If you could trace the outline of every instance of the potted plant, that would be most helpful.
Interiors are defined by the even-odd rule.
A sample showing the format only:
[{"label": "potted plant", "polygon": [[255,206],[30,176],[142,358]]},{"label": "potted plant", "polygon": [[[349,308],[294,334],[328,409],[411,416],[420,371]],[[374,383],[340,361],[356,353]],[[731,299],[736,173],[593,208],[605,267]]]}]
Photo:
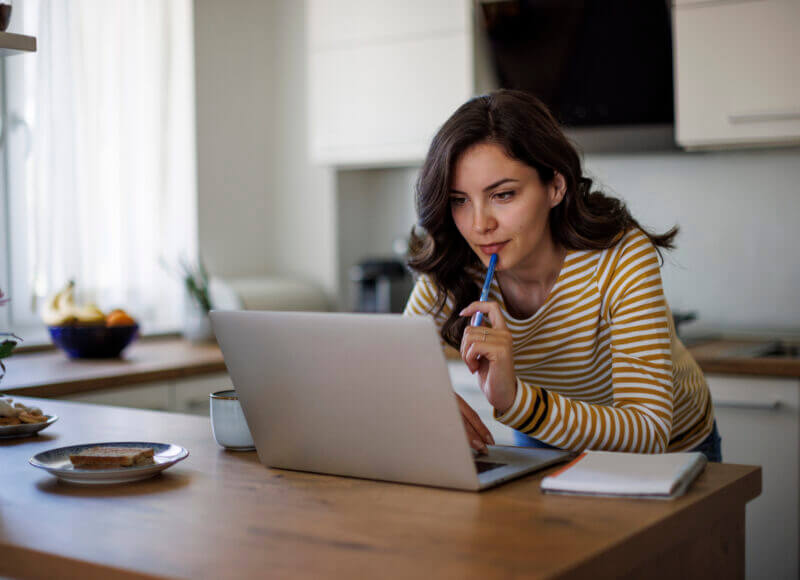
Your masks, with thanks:
[{"label": "potted plant", "polygon": [[[0,338],[3,338],[0,342],[0,380],[4,375],[6,370],[2,359],[9,357],[17,344],[17,342],[22,340],[19,337],[12,333],[6,332],[0,332]],[[8,298],[4,298],[3,290],[0,290],[0,306],[5,305],[9,300]]]},{"label": "potted plant", "polygon": [[209,289],[209,276],[201,258],[199,258],[196,267],[185,258],[179,258],[177,273],[187,295],[184,304],[184,312],[182,333],[184,337],[192,342],[204,342],[213,341],[215,338],[208,314],[212,307]]}]

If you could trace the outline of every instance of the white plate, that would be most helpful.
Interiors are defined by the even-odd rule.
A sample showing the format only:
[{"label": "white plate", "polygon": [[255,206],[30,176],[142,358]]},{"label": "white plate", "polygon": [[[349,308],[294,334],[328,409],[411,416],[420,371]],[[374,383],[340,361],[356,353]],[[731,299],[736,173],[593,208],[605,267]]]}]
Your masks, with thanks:
[{"label": "white plate", "polygon": [[10,425],[0,426],[0,439],[5,438],[27,437],[35,434],[53,424],[59,417],[54,415],[50,416],[45,415],[49,418],[46,422],[34,423],[25,423],[17,425]]},{"label": "white plate", "polygon": [[[29,461],[33,466],[47,471],[64,481],[82,484],[109,484],[131,482],[151,477],[180,461],[186,458],[189,454],[187,450],[180,446],[162,443],[144,442],[100,442],[95,443],[69,446],[46,451],[33,456]],[[106,469],[87,469],[74,467],[68,457],[88,448],[101,447],[150,447],[154,449],[154,464],[128,467],[118,467]]]}]

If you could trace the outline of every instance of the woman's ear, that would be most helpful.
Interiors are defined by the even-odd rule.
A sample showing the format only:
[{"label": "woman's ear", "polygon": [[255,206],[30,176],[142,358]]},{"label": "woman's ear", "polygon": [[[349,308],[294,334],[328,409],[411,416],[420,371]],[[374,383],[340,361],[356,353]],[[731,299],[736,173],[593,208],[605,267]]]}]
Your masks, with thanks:
[{"label": "woman's ear", "polygon": [[562,174],[555,172],[549,188],[550,206],[552,208],[558,205],[564,198],[566,191],[566,181]]}]

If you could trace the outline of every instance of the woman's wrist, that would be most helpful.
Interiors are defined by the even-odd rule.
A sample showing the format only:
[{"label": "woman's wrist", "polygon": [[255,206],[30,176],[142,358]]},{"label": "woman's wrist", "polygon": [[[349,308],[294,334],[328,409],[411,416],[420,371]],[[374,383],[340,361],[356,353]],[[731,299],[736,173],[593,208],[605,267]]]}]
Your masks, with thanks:
[{"label": "woman's wrist", "polygon": [[505,396],[499,397],[497,401],[492,403],[492,404],[498,415],[504,415],[513,408],[517,397],[517,388],[518,388],[516,379],[513,380],[510,389],[505,389]]}]

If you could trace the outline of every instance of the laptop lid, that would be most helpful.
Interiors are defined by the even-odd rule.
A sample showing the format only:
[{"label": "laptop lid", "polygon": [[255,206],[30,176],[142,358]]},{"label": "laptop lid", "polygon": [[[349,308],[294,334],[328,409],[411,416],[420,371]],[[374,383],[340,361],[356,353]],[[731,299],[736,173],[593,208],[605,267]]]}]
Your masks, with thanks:
[{"label": "laptop lid", "polygon": [[435,326],[428,317],[404,317],[397,315],[292,312],[211,311],[212,324],[254,440],[261,463],[273,467],[409,483],[473,490],[480,487],[470,448],[467,443]]}]

